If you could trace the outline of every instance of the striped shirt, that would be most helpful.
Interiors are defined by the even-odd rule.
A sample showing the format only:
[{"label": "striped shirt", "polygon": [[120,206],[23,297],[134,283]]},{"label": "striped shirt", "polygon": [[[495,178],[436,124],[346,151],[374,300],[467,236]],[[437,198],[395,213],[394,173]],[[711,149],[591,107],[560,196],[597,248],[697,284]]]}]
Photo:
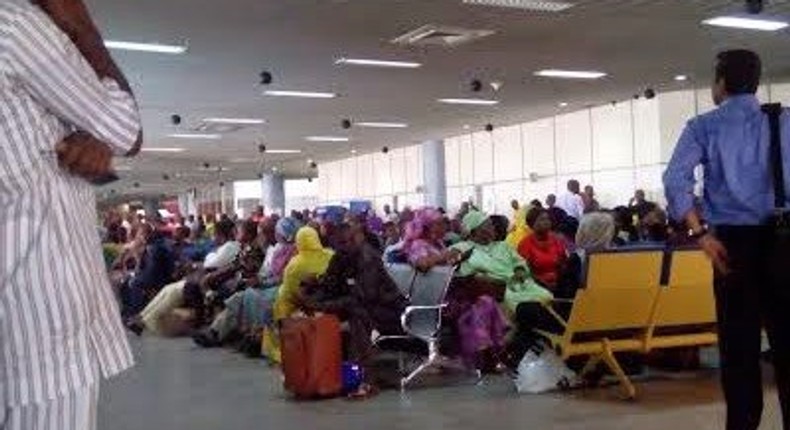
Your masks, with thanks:
[{"label": "striped shirt", "polygon": [[100,243],[96,231],[96,203],[93,188],[88,183],[61,170],[53,153],[54,147],[75,129],[82,130],[111,145],[118,154],[128,151],[136,140],[141,126],[135,100],[112,80],[100,80],[67,36],[39,9],[21,2],[17,4],[5,0],[0,3],[0,406],[24,405],[49,401],[98,382],[100,376],[108,377],[132,366],[133,360],[103,264]]}]

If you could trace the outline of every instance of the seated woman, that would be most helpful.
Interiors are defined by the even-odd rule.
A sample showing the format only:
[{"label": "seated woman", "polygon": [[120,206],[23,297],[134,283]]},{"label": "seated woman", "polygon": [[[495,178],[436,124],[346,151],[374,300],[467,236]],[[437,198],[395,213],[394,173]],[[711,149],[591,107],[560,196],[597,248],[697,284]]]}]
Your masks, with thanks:
[{"label": "seated woman", "polygon": [[[587,253],[611,248],[616,231],[613,217],[605,213],[591,213],[582,218],[576,238],[577,249],[568,259],[567,263],[559,277],[554,297],[565,299],[573,299],[576,295],[577,290],[583,287],[582,283],[584,267]],[[519,297],[515,294],[509,307],[515,311],[515,319],[517,326],[517,332],[508,348],[509,366],[515,368],[523,356],[540,338],[532,330],[537,329],[552,332],[560,332],[562,327],[555,317],[545,309],[544,304],[552,298],[533,289],[534,296],[530,298]],[[555,302],[552,306],[559,315],[566,318],[570,315],[571,306],[562,302]]]},{"label": "seated woman", "polygon": [[452,254],[445,246],[446,224],[443,215],[437,210],[430,208],[423,208],[414,212],[412,220],[406,225],[404,241],[401,251],[405,254],[408,262],[420,271],[425,272],[435,266],[448,264]]},{"label": "seated woman", "polygon": [[150,224],[146,224],[138,231],[139,239],[144,245],[144,249],[132,276],[122,284],[120,291],[122,316],[127,319],[136,315],[143,309],[150,299],[156,295],[165,285],[172,281],[172,277],[175,269],[175,259],[172,249],[162,234],[154,229]]},{"label": "seated woman", "polygon": [[208,330],[192,338],[199,345],[205,347],[214,347],[222,345],[234,334],[245,340],[238,346],[250,355],[260,354],[260,334],[263,328],[271,322],[272,306],[277,293],[277,287],[281,281],[285,267],[296,253],[294,242],[300,223],[291,217],[278,220],[274,229],[275,244],[267,248],[263,263],[254,267],[255,262],[250,262],[250,270],[260,267],[256,275],[247,277],[244,282],[245,288],[234,294],[225,301],[225,309],[215,317]]},{"label": "seated woman", "polygon": [[533,234],[522,240],[518,247],[518,254],[527,261],[535,279],[548,289],[553,290],[556,286],[559,273],[567,257],[565,246],[560,238],[552,232],[552,222],[549,212],[543,209],[536,208],[531,210],[527,215],[526,220],[527,225],[533,230]]},{"label": "seated woman", "polygon": [[522,206],[517,210],[515,211],[512,228],[507,237],[506,242],[515,249],[517,249],[523,240],[532,234],[532,231],[527,222],[527,216],[536,206]]},{"label": "seated woman", "polygon": [[469,239],[456,245],[451,248],[462,254],[464,259],[457,273],[464,281],[456,282],[450,292],[450,309],[458,316],[458,325],[461,342],[462,357],[469,364],[474,363],[483,370],[490,370],[500,364],[508,323],[498,306],[494,298],[502,298],[508,285],[513,279],[517,267],[526,268],[526,263],[505,241],[496,241],[496,232],[488,216],[476,210],[472,210],[461,220]]},{"label": "seated woman", "polygon": [[[317,231],[310,227],[302,227],[297,233],[295,238],[297,253],[295,257],[289,262],[284,271],[283,280],[278,292],[273,309],[273,317],[275,326],[281,320],[289,317],[301,309],[300,304],[302,300],[301,291],[301,286],[303,282],[314,280],[325,273],[334,252],[323,247]],[[264,344],[264,353],[270,361],[279,363],[281,359],[279,343],[270,328],[265,335]]]}]

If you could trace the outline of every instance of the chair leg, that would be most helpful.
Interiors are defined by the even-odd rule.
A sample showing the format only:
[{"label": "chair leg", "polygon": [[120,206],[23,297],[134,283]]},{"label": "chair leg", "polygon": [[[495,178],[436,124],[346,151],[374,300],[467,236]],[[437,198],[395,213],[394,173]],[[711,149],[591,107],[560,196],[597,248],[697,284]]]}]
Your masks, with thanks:
[{"label": "chair leg", "polygon": [[410,384],[414,379],[426,370],[441,362],[441,356],[439,352],[437,341],[433,340],[428,342],[429,354],[426,360],[415,370],[401,380],[401,389],[405,390],[406,386]]},{"label": "chair leg", "polygon": [[607,365],[616,375],[622,387],[624,399],[629,400],[634,400],[636,397],[636,389],[618,362],[611,347],[611,343],[606,339],[602,340],[604,352],[603,350],[603,360]]},{"label": "chair leg", "polygon": [[579,374],[579,378],[581,379],[583,378],[595,369],[602,360],[602,355],[592,355],[582,369]]}]

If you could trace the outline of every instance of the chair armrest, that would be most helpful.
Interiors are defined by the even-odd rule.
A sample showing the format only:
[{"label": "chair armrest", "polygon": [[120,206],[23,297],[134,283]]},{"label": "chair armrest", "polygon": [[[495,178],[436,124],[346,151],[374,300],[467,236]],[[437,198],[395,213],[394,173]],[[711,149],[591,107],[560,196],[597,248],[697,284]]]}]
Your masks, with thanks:
[{"label": "chair armrest", "polygon": [[401,324],[402,328],[406,333],[410,333],[408,325],[408,321],[410,316],[416,311],[432,310],[441,311],[449,305],[445,303],[445,304],[425,306],[407,306],[401,316]]}]

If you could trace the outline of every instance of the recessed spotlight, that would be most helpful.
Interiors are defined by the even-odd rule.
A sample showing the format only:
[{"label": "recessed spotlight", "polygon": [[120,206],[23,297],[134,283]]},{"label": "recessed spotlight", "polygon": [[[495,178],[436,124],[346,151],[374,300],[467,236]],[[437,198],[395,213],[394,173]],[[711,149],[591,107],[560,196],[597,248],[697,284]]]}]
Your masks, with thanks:
[{"label": "recessed spotlight", "polygon": [[282,97],[309,98],[318,99],[331,99],[337,97],[337,93],[325,92],[297,91],[293,90],[268,90],[263,93],[267,96]]},{"label": "recessed spotlight", "polygon": [[788,22],[775,20],[771,20],[751,18],[735,16],[720,16],[703,21],[702,24],[712,26],[763,31],[777,31],[788,27]]},{"label": "recessed spotlight", "polygon": [[676,75],[674,78],[675,81],[683,82],[688,80],[688,76],[686,75]]},{"label": "recessed spotlight", "polygon": [[178,153],[186,151],[186,148],[163,147],[144,147],[140,150],[143,152],[158,153]]},{"label": "recessed spotlight", "polygon": [[304,139],[311,142],[349,142],[351,138],[340,136],[309,136]]},{"label": "recessed spotlight", "polygon": [[206,118],[202,122],[217,124],[245,125],[257,125],[264,124],[265,120],[261,119],[243,118]]},{"label": "recessed spotlight", "polygon": [[337,65],[352,65],[373,67],[396,68],[407,68],[412,69],[421,67],[422,63],[402,61],[382,60],[371,59],[349,58],[340,58],[334,63]]},{"label": "recessed spotlight", "polygon": [[566,79],[599,79],[608,75],[606,73],[598,71],[584,71],[572,70],[550,69],[546,69],[535,72],[535,76]]},{"label": "recessed spotlight", "polygon": [[358,122],[354,124],[359,127],[372,128],[409,128],[409,125],[405,123],[391,122]]},{"label": "recessed spotlight", "polygon": [[279,170],[279,168],[275,166],[271,168],[271,170],[273,173],[277,173]]},{"label": "recessed spotlight", "polygon": [[446,104],[465,105],[470,105],[491,106],[499,104],[498,100],[483,99],[467,98],[443,98],[436,101]]},{"label": "recessed spotlight", "polygon": [[306,163],[309,165],[313,164],[314,162],[314,160],[312,159],[308,159]]},{"label": "recessed spotlight", "polygon": [[356,153],[357,155],[357,151],[356,149],[352,149],[350,152],[350,153],[355,155]]},{"label": "recessed spotlight", "polygon": [[145,43],[122,41],[107,40],[103,43],[107,48],[111,49],[132,51],[156,53],[169,54],[177,55],[186,53],[189,47],[182,45],[171,45],[151,43]]},{"label": "recessed spotlight", "polygon": [[211,134],[189,133],[179,133],[175,134],[171,134],[167,136],[171,138],[186,139],[211,140],[217,140],[222,138],[222,135],[218,134]]},{"label": "recessed spotlight", "polygon": [[471,125],[467,124],[465,124],[464,126],[463,124],[463,129],[465,130],[469,130],[471,129]]},{"label": "recessed spotlight", "polygon": [[561,102],[560,104],[559,102],[559,107],[562,108],[568,107],[569,105],[569,103],[565,102]]}]

